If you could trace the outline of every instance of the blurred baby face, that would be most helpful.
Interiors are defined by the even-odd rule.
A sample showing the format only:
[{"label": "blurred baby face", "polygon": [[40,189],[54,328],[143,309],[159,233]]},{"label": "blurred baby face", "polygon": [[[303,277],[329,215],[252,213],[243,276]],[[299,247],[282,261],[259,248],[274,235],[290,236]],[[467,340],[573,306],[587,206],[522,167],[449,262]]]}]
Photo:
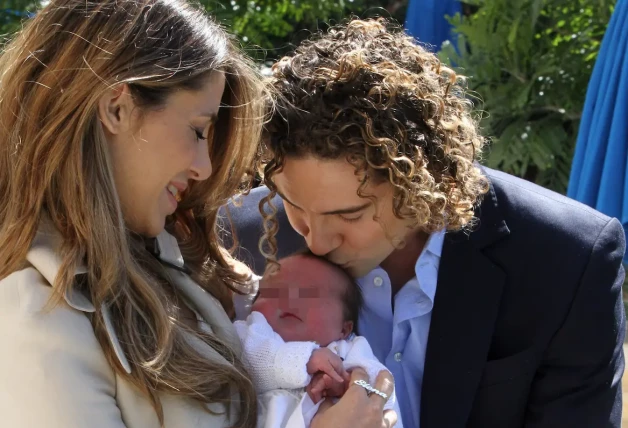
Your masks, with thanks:
[{"label": "blurred baby face", "polygon": [[267,275],[260,281],[260,294],[251,309],[263,314],[272,328],[286,341],[314,341],[324,347],[334,341],[346,338],[351,332],[353,327],[352,322],[344,320],[342,296],[347,286],[347,279],[338,271],[323,261],[299,255],[284,259],[280,262],[281,268],[274,274]]}]

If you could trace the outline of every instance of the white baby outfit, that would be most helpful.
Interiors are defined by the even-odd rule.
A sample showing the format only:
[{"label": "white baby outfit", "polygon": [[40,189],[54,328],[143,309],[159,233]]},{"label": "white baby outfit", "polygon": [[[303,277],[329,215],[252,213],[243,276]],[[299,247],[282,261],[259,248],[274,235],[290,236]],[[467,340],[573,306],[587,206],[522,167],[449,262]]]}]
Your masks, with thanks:
[{"label": "white baby outfit", "polygon": [[[234,325],[243,345],[243,359],[258,393],[259,412],[258,417],[258,428],[307,428],[322,402],[314,404],[305,390],[312,377],[307,373],[306,366],[313,352],[320,346],[313,342],[286,342],[275,332],[261,313],[253,311],[244,321],[235,321]],[[352,339],[332,342],[327,347],[344,360],[345,370],[361,367],[368,373],[370,383],[374,385],[377,374],[386,367],[378,361],[366,339],[355,335]],[[385,409],[393,409],[400,415],[394,392],[385,405]],[[401,420],[395,426],[402,427]]]}]

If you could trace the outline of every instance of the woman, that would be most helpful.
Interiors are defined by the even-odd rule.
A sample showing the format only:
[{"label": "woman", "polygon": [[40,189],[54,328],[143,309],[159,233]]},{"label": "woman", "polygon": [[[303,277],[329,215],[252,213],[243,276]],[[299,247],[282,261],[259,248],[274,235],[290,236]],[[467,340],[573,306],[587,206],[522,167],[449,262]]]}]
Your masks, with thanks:
[{"label": "woman", "polygon": [[[0,332],[0,425],[14,427],[191,427],[256,426],[255,391],[240,359],[240,346],[227,313],[232,310],[232,293],[243,288],[246,278],[230,270],[232,262],[218,241],[215,225],[217,208],[238,190],[254,163],[263,114],[261,82],[221,28],[181,0],[52,0],[7,46],[0,60],[0,193],[5,201],[0,210]],[[381,414],[357,421],[360,426],[382,426]],[[348,426],[330,410],[322,420]],[[357,397],[357,388],[351,388],[345,403]]]}]

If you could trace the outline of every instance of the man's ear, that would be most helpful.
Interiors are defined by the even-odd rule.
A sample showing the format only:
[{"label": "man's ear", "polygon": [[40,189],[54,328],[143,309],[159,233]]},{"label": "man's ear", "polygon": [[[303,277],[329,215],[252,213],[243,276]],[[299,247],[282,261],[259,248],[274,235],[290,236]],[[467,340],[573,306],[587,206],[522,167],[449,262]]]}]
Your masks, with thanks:
[{"label": "man's ear", "polygon": [[110,134],[117,135],[129,129],[131,121],[131,115],[135,106],[132,99],[129,88],[127,84],[122,84],[109,89],[101,96],[98,105],[98,112],[99,118],[105,130]]},{"label": "man's ear", "polygon": [[353,321],[345,321],[343,325],[343,328],[341,333],[342,335],[342,339],[347,339],[349,336],[353,331],[354,325]]}]

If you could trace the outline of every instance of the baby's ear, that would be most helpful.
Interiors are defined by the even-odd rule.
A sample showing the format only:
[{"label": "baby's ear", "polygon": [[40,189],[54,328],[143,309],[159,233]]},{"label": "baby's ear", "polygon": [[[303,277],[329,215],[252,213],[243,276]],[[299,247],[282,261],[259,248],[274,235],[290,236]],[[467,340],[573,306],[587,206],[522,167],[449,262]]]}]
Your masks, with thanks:
[{"label": "baby's ear", "polygon": [[354,325],[353,321],[345,321],[343,324],[342,335],[342,339],[347,339],[353,331]]}]

